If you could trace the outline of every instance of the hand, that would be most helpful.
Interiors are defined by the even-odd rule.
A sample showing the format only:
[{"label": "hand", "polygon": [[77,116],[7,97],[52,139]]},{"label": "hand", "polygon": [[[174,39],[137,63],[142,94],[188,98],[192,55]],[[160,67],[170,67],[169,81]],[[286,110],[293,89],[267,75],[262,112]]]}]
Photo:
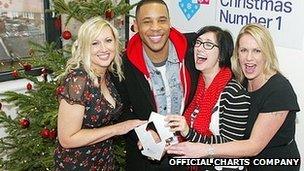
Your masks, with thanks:
[{"label": "hand", "polygon": [[165,121],[169,122],[168,123],[168,126],[170,126],[170,131],[174,132],[179,131],[180,131],[181,135],[184,137],[188,134],[189,130],[189,127],[184,116],[176,115],[167,115],[165,119]]},{"label": "hand", "polygon": [[145,123],[146,123],[146,121],[135,119],[134,120],[130,120],[126,121],[116,124],[117,128],[116,131],[117,129],[117,135],[122,135],[127,133],[137,127]]},{"label": "hand", "polygon": [[207,152],[208,144],[198,143],[187,142],[184,142],[180,143],[166,147],[165,149],[166,149],[168,154],[175,154],[183,158],[198,158],[207,156]]}]

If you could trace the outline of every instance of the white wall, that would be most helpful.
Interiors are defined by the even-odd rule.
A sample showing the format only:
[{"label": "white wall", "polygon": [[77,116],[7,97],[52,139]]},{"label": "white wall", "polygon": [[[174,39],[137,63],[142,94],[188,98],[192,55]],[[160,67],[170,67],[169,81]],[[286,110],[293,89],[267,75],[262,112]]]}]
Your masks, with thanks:
[{"label": "white wall", "polygon": [[[304,45],[302,49],[303,50],[295,50],[281,47],[277,47],[278,56],[280,65],[280,67],[283,73],[289,80],[293,86],[298,98],[298,102],[300,106],[301,111],[297,113],[296,135],[296,139],[300,153],[301,157],[301,170],[304,170],[304,141],[303,137],[304,133],[304,77],[302,73],[303,73],[304,56]],[[304,27],[303,25],[302,28]]]}]

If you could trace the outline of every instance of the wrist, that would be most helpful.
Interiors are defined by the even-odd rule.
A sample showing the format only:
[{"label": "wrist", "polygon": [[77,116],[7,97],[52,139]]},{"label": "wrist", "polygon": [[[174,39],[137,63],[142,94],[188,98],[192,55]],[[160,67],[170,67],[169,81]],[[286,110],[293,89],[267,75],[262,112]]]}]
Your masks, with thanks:
[{"label": "wrist", "polygon": [[110,131],[114,137],[115,136],[120,135],[120,129],[121,129],[119,125],[120,124],[113,124],[115,125],[111,125],[110,128],[111,130]]},{"label": "wrist", "polygon": [[207,153],[207,157],[209,158],[213,158],[215,154],[215,149],[213,145],[212,144],[208,144]]}]

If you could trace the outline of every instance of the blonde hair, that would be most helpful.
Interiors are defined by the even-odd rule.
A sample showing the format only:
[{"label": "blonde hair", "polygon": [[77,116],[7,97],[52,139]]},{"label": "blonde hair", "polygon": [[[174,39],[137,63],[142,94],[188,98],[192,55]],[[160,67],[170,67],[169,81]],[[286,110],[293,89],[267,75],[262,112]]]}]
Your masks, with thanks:
[{"label": "blonde hair", "polygon": [[91,45],[93,41],[97,38],[105,27],[110,27],[114,37],[115,41],[116,50],[115,52],[115,56],[112,62],[108,68],[108,71],[118,76],[120,81],[124,78],[121,65],[122,65],[122,60],[120,55],[121,49],[121,44],[119,40],[119,35],[117,29],[111,24],[107,21],[101,17],[94,17],[84,22],[79,29],[78,34],[78,39],[74,42],[71,50],[72,54],[71,58],[67,61],[66,68],[65,72],[58,77],[61,78],[65,76],[69,73],[74,69],[78,68],[83,67],[88,74],[89,78],[93,81],[95,85],[99,85],[97,76],[96,76],[91,68]]},{"label": "blonde hair", "polygon": [[263,26],[260,24],[256,23],[252,23],[244,26],[240,31],[236,40],[235,48],[231,60],[231,67],[234,74],[237,80],[242,83],[244,81],[245,77],[243,73],[238,59],[238,55],[239,43],[240,39],[243,35],[248,34],[252,36],[254,38],[262,52],[263,56],[266,60],[264,69],[264,73],[267,75],[273,72],[280,72],[276,53],[271,35],[269,31]]}]

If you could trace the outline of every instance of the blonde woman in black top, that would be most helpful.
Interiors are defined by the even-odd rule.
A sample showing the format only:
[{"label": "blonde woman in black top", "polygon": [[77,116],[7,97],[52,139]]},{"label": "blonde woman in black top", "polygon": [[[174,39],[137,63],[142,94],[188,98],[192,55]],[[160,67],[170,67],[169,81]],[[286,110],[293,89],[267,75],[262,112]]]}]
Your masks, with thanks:
[{"label": "blonde woman in black top", "polygon": [[100,17],[95,17],[84,22],[79,30],[77,39],[73,45],[72,50],[72,56],[67,63],[67,69],[62,75],[62,84],[57,88],[58,98],[60,103],[58,115],[58,140],[54,155],[55,159],[55,170],[103,170],[110,171],[115,170],[114,163],[114,155],[112,137],[125,134],[137,126],[145,122],[138,120],[130,120],[115,124],[112,122],[121,114],[123,103],[111,79],[111,75],[115,74],[122,81],[123,75],[121,68],[121,59],[119,55],[119,39],[117,30],[108,22]]}]

